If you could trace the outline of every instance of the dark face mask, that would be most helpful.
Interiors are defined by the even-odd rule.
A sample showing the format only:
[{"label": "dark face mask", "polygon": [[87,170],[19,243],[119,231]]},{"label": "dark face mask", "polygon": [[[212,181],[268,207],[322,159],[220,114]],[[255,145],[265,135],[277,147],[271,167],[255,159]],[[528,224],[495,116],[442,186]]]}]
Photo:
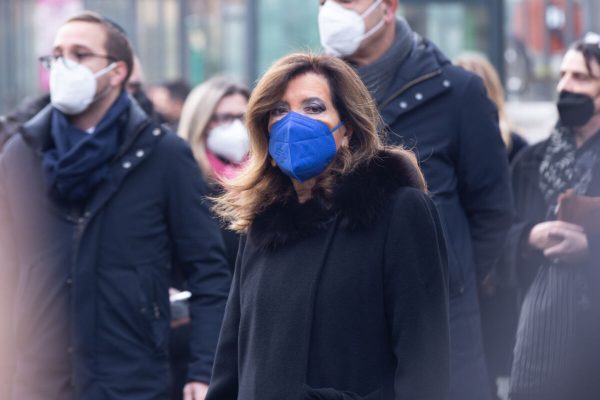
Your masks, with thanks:
[{"label": "dark face mask", "polygon": [[587,95],[564,91],[559,92],[559,98],[557,104],[558,111],[562,124],[568,127],[579,127],[588,123],[595,113],[594,100],[593,98]]}]

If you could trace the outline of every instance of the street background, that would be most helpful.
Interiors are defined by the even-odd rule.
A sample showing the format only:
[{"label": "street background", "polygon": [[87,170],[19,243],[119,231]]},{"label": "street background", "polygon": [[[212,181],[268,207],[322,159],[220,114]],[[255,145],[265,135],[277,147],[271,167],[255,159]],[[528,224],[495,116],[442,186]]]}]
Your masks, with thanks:
[{"label": "street background", "polygon": [[[89,9],[102,13],[121,25],[127,32],[143,65],[147,85],[158,84],[167,80],[182,78],[194,85],[218,73],[231,75],[251,85],[274,60],[294,50],[319,50],[317,22],[318,0],[0,0],[0,115],[7,113],[25,99],[47,91],[48,75],[37,63],[37,58],[50,52],[55,32],[64,20],[80,10]],[[600,0],[400,0],[400,14],[405,16],[413,29],[434,41],[451,59],[465,51],[478,51],[486,54],[501,73],[509,102],[509,112],[517,131],[533,142],[546,136],[556,117],[553,104],[560,60],[566,45],[586,32],[600,30]]]}]

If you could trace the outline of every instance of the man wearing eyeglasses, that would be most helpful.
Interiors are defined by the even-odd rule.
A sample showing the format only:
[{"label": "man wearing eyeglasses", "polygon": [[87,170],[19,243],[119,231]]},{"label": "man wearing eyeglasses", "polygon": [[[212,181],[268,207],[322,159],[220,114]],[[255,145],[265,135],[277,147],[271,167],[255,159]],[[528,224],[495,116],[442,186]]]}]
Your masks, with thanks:
[{"label": "man wearing eyeglasses", "polygon": [[154,123],[124,91],[134,61],[126,34],[115,24],[94,13],[84,13],[68,20],[57,32],[52,55],[40,59],[50,71],[51,104],[24,125],[21,134],[9,141],[0,158],[0,281],[14,283],[14,320],[16,363],[13,384],[13,399],[41,400],[54,399],[167,399],[169,391],[168,351],[169,311],[168,287],[172,268],[181,268],[191,293],[190,308],[193,334],[186,400],[204,399],[230,280],[221,237],[202,198],[207,190],[192,154],[185,142]]}]

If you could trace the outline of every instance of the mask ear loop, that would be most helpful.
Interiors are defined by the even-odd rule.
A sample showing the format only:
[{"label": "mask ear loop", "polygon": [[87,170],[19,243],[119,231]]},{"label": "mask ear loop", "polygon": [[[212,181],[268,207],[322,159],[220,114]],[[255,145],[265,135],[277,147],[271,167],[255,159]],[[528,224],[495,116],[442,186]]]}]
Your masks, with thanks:
[{"label": "mask ear loop", "polygon": [[[384,19],[382,18],[379,22],[366,33],[361,37],[361,42],[362,41],[373,35],[383,27],[385,23]],[[370,7],[361,14],[360,15],[363,20],[367,16],[371,14],[375,9],[375,8],[381,4],[383,0],[376,0]]]},{"label": "mask ear loop", "polygon": [[[105,75],[116,68],[116,62],[114,62],[93,74],[95,79],[96,79]],[[102,92],[94,96],[94,98],[90,104],[90,105],[94,103],[107,95],[110,91],[110,85],[108,85]]]},{"label": "mask ear loop", "polygon": [[361,14],[360,15],[363,19],[371,13],[375,8],[381,4],[383,0],[377,0],[370,6]]},{"label": "mask ear loop", "polygon": [[336,131],[342,126],[344,125],[344,121],[340,121],[331,131],[332,134]]}]

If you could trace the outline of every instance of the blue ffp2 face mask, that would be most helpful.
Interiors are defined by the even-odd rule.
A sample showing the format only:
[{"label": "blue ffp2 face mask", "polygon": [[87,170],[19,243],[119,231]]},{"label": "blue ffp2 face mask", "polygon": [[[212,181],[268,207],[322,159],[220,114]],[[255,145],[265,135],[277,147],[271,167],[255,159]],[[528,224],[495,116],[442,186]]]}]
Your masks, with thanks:
[{"label": "blue ffp2 face mask", "polygon": [[272,126],[269,141],[269,153],[283,173],[298,181],[303,182],[317,176],[326,169],[333,159],[336,153],[336,145],[333,134],[344,123],[340,122],[332,131],[325,123],[294,112],[290,112]]}]

